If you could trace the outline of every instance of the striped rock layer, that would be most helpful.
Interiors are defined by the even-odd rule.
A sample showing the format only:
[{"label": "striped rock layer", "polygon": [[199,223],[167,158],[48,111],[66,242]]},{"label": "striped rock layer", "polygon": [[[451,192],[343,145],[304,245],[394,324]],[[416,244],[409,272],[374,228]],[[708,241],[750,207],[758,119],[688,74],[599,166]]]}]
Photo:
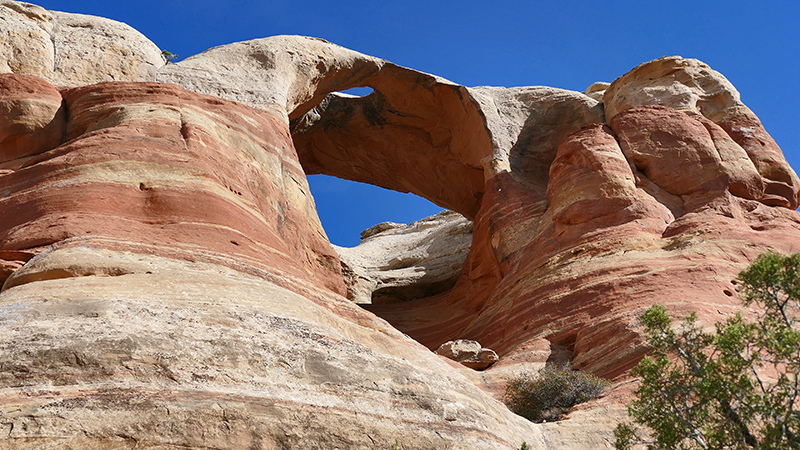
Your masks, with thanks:
[{"label": "striped rock layer", "polygon": [[[475,216],[472,245],[459,280],[451,292],[399,304],[371,305],[366,307],[433,350],[450,339],[471,339],[493,349],[508,361],[543,363],[549,357],[566,351],[574,366],[614,379],[624,377],[644,352],[637,315],[653,303],[662,303],[677,317],[696,310],[707,327],[740,308],[734,279],[759,253],[767,251],[800,252],[800,215],[797,211],[800,182],[778,147],[726,78],[699,61],[670,56],[644,64],[611,83],[600,100],[580,93],[546,88],[472,88],[468,91],[484,113],[493,148],[484,150],[485,184],[477,195],[483,199]],[[543,346],[552,350],[543,354],[529,350]],[[306,150],[298,146],[302,162]],[[337,129],[331,123],[324,132]]]},{"label": "striped rock layer", "polygon": [[[799,180],[774,141],[726,78],[699,61],[672,56],[645,63],[608,85],[597,83],[584,93],[544,87],[469,88],[312,38],[281,36],[221,46],[174,64],[164,65],[144,36],[117,22],[51,13],[29,4],[0,0],[5,47],[0,48],[0,443],[0,448],[188,448],[193,449],[388,448],[397,442],[408,448],[520,448],[610,448],[612,428],[624,412],[627,373],[644,351],[636,316],[651,303],[661,303],[678,316],[694,310],[708,327],[739,308],[734,276],[762,251],[800,252]],[[454,287],[430,297],[359,307],[349,300],[339,258],[319,223],[304,174],[323,173],[421,195],[474,221],[471,247]],[[611,393],[572,412],[566,421],[534,425],[514,415],[493,398],[507,377],[549,361],[564,361],[619,382]],[[470,339],[496,351],[501,360],[479,376],[428,351],[454,339]],[[108,47],[108,40],[132,46],[102,54],[104,59],[79,57]],[[375,89],[360,98],[335,93],[358,85]],[[365,260],[355,249],[348,261]],[[417,256],[413,267],[427,267]]]},{"label": "striped rock layer", "polygon": [[0,256],[5,263],[0,305],[0,449],[51,446],[63,448],[300,448],[389,448],[397,439],[416,448],[509,448],[542,433],[489,397],[435,355],[347,299],[339,262],[321,227],[285,121],[273,113],[159,83],[103,83],[59,91],[42,79],[25,75],[0,75],[0,103],[20,112],[3,120],[0,184]]}]

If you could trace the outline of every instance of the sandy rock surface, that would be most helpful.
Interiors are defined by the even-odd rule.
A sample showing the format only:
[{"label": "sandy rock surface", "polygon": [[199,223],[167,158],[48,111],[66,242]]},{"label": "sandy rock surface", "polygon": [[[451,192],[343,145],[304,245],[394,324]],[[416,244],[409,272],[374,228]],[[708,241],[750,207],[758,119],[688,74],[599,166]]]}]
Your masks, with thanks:
[{"label": "sandy rock surface", "polygon": [[3,337],[0,343],[0,423],[5,431],[0,448],[26,448],[49,445],[64,448],[132,448],[138,445],[228,449],[324,447],[329,448],[389,448],[396,439],[413,448],[436,449],[454,445],[465,448],[511,448],[539,431],[484,395],[474,385],[427,350],[343,298],[310,288],[301,295],[263,279],[214,264],[183,261],[146,254],[82,248],[57,250],[35,261],[101,259],[123,270],[110,274],[82,275],[36,282],[4,290],[0,297]]},{"label": "sandy rock surface", "polygon": [[0,44],[0,73],[12,73],[38,75],[57,85],[77,86],[105,81],[155,81],[157,70],[166,63],[160,49],[151,41],[127,24],[100,17],[45,10],[37,5],[9,0],[0,0],[0,34],[3,38]]},{"label": "sandy rock surface", "polygon": [[[1,197],[3,270],[9,273],[1,293],[0,423],[9,430],[1,445],[66,445],[77,448],[142,445],[171,445],[189,448],[296,448],[307,444],[359,448],[389,447],[396,438],[418,449],[456,445],[474,448],[509,448],[537,432],[423,347],[346,299],[338,261],[320,226],[285,123],[271,113],[160,84],[113,83],[61,90],[68,111],[66,143],[28,155],[7,154],[0,186],[14,194]],[[54,90],[51,85],[31,83],[31,102]],[[28,75],[0,75],[6,86],[27,85]]]},{"label": "sandy rock surface", "polygon": [[[795,252],[800,241],[800,216],[793,209],[798,200],[794,172],[775,150],[760,124],[749,116],[703,116],[702,111],[683,108],[686,103],[634,105],[612,116],[595,100],[580,93],[559,93],[566,102],[561,111],[582,129],[550,128],[552,135],[528,132],[560,121],[536,111],[537,102],[550,103],[554,90],[526,88],[543,96],[512,97],[501,88],[483,88],[482,105],[497,105],[495,119],[487,112],[487,127],[503,121],[525,125],[505,128],[511,137],[517,132],[517,143],[494,132],[494,151],[486,166],[486,183],[480,210],[475,218],[472,245],[460,280],[449,294],[398,304],[372,305],[368,308],[433,350],[454,337],[475,340],[497,351],[501,359],[529,341],[544,339],[571,352],[574,366],[611,378],[623,376],[643,353],[636,315],[655,301],[666,305],[677,317],[695,309],[709,325],[740,309],[733,279],[757,254],[769,250]],[[605,104],[635,97],[646,80],[669,91],[682,92],[689,88],[668,86],[690,78],[701,63],[672,58],[674,69],[667,80],[641,74],[660,73],[664,59],[644,64],[631,71],[641,82],[626,84],[632,74],[621,76],[605,90]],[[707,92],[695,87],[685,98],[699,100],[730,84],[714,71]],[[748,119],[762,138],[757,145],[746,133],[734,133],[729,123],[743,124]],[[525,98],[530,109],[522,109],[519,102],[498,102],[497,98]],[[520,162],[514,158],[518,150],[527,156]],[[730,121],[713,122],[720,117],[738,117]],[[547,136],[525,142],[526,136]]]},{"label": "sandy rock surface", "polygon": [[[106,19],[47,11],[31,4],[0,0],[0,375],[0,448],[354,448],[478,448],[517,449],[524,440],[532,448],[612,449],[612,431],[633,388],[628,373],[645,351],[637,316],[656,301],[677,318],[694,310],[706,327],[740,310],[735,278],[760,252],[800,252],[799,180],[779,148],[727,79],[699,61],[670,56],[642,64],[610,83],[595,83],[583,93],[545,87],[466,87],[311,37],[277,36],[218,47],[166,66],[157,46],[126,25]],[[367,231],[359,247],[334,249],[324,234],[304,175],[322,173],[420,195],[453,212],[405,225],[381,224]],[[567,363],[615,381],[608,394],[577,408],[563,421],[532,425],[499,404],[505,380],[549,363]],[[455,339],[469,339],[495,351],[500,360],[481,373],[431,352]],[[374,90],[362,98],[338,93],[358,85]]]}]

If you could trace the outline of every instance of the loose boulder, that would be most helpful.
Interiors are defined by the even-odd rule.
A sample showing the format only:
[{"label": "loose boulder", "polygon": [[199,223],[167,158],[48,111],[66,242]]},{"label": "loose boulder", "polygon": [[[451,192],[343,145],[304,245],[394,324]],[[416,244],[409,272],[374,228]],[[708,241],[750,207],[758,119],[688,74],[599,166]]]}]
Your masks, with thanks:
[{"label": "loose boulder", "polygon": [[499,360],[497,355],[492,349],[484,348],[476,341],[460,339],[459,340],[449,341],[441,345],[435,352],[437,354],[458,362],[471,369],[478,370],[484,370]]}]

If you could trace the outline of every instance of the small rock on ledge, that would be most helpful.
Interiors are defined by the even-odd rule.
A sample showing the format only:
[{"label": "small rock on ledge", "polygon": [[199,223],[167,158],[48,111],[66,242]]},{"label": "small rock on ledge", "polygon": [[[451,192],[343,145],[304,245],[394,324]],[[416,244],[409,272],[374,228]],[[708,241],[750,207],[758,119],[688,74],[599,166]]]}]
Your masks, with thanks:
[{"label": "small rock on ledge", "polygon": [[437,349],[435,353],[458,362],[465,366],[475,370],[484,370],[499,360],[498,355],[493,350],[486,348],[482,348],[477,341],[462,339],[452,341],[449,341],[443,344]]}]

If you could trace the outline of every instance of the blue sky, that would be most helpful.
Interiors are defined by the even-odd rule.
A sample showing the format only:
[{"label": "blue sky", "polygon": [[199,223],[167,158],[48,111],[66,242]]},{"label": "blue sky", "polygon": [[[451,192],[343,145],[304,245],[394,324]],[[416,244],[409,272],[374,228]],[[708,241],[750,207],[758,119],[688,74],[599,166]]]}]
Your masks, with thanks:
[{"label": "blue sky", "polygon": [[[257,1],[163,0],[114,1],[102,0],[45,0],[33,2],[48,9],[102,16],[128,23],[161,47],[184,58],[221,44],[282,34],[298,34],[323,38],[340,45],[469,86],[485,85],[510,86],[544,85],[582,91],[595,81],[611,81],[642,62],[668,55],[698,58],[725,75],[739,89],[743,100],[760,118],[797,172],[800,167],[800,130],[797,103],[800,74],[800,1],[769,1],[579,1],[405,1],[401,2],[290,0]],[[310,180],[320,216],[332,242],[346,246],[357,245],[360,231],[381,221],[409,222],[437,212],[441,209],[415,196],[314,175]]]}]

